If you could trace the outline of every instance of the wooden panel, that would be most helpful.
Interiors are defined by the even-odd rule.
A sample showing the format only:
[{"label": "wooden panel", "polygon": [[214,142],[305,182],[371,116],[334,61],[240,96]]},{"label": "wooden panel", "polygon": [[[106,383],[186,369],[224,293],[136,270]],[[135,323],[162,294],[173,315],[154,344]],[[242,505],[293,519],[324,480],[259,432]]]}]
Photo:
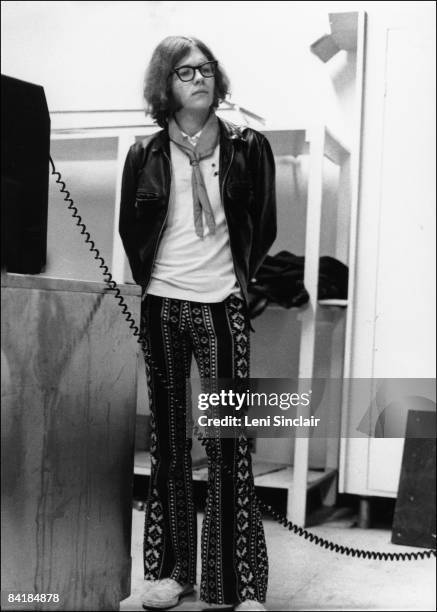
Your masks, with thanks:
[{"label": "wooden panel", "polygon": [[[436,471],[436,438],[430,439],[409,437],[405,441],[398,496],[396,504],[392,535],[392,542],[397,544],[435,548],[436,544],[436,491],[435,487]],[[408,416],[407,429],[407,435],[412,435],[413,430],[417,431],[418,427],[424,432],[435,432],[435,413],[420,411],[410,411]]]},{"label": "wooden panel", "polygon": [[[4,287],[2,293],[2,404],[2,589],[24,592],[60,593],[60,603],[41,604],[40,609],[61,610],[119,610],[119,601],[130,594],[130,566],[131,510],[136,391],[136,367],[138,347],[112,296],[107,294],[30,288]],[[139,297],[129,296],[126,300],[135,317],[139,317]]]},{"label": "wooden panel", "polygon": [[[52,290],[87,293],[96,293],[101,294],[108,291],[105,282],[78,280],[74,280],[49,276],[43,274],[35,275],[26,275],[10,273],[3,273],[1,282],[2,286],[12,288],[23,288],[45,290]],[[131,285],[125,284],[119,287],[123,296],[141,296],[141,287],[134,284]]]}]

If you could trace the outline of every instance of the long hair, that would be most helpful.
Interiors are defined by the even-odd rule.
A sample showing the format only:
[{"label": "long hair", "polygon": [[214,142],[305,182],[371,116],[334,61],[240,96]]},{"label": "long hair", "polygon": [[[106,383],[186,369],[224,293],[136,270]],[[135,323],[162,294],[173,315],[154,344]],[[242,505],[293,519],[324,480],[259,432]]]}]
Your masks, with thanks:
[{"label": "long hair", "polygon": [[[145,74],[143,95],[146,103],[146,112],[150,114],[160,127],[166,127],[169,118],[178,109],[171,91],[171,73],[178,64],[193,48],[197,48],[204,54],[208,61],[215,61],[216,58],[208,47],[197,38],[180,36],[168,36],[155,48]],[[230,84],[229,79],[222,67],[218,63],[215,75],[215,86],[212,108],[216,108],[229,92]]]}]

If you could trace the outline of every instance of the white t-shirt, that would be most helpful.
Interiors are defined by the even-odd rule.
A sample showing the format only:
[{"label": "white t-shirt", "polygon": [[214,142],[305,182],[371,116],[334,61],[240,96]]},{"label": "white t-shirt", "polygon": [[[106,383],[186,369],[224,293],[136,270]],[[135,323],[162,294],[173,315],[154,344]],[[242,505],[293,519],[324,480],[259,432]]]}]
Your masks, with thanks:
[{"label": "white t-shirt", "polygon": [[172,164],[172,175],[168,214],[165,227],[156,256],[147,293],[159,296],[208,303],[222,302],[230,293],[241,294],[235,273],[230,246],[228,228],[219,190],[219,144],[211,157],[200,161],[200,167],[213,211],[216,227],[215,235],[210,233],[203,213],[204,239],[196,235],[193,215],[192,170],[188,156],[179,149],[174,143],[170,141],[170,149]]}]

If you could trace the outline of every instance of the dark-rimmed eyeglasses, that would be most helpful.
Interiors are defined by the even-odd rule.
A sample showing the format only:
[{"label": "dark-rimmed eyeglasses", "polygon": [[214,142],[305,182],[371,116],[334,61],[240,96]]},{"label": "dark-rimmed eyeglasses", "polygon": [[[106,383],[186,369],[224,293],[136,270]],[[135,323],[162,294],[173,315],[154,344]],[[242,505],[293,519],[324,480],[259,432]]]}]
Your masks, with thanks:
[{"label": "dark-rimmed eyeglasses", "polygon": [[197,69],[203,77],[208,78],[215,76],[218,61],[208,61],[197,66],[184,65],[174,69],[172,73],[175,73],[181,81],[186,82],[193,80]]}]

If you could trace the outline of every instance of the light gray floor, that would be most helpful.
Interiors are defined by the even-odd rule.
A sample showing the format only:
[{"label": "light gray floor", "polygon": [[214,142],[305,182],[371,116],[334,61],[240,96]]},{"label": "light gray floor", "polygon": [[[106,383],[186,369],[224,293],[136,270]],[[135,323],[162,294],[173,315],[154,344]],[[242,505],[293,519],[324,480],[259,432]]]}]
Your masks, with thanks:
[{"label": "light gray floor", "polygon": [[[372,561],[352,558],[325,550],[292,534],[273,521],[265,519],[264,524],[266,533],[270,566],[268,595],[266,606],[270,610],[435,610],[435,559],[419,561],[395,562]],[[391,531],[376,529],[363,530],[353,527],[354,522],[351,517],[311,528],[313,532],[340,544],[364,549],[394,552],[420,550],[390,544]],[[142,546],[144,513],[133,509],[132,550],[132,583],[131,596],[120,604],[120,611],[142,611],[141,601],[142,579]],[[187,598],[172,610],[202,610],[198,595],[198,582],[196,595]],[[202,517],[198,514],[199,528]]]}]

